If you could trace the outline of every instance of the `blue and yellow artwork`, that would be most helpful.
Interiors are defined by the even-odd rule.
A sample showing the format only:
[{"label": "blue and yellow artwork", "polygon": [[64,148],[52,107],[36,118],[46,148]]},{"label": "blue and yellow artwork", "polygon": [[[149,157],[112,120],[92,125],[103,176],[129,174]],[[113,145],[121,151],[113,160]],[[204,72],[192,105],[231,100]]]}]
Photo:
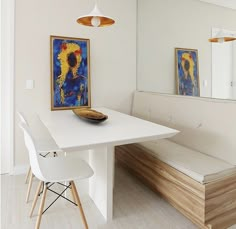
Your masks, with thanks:
[{"label": "blue and yellow artwork", "polygon": [[89,40],[87,39],[72,38],[66,37],[51,36],[51,99],[51,110],[72,109],[82,107],[90,107],[90,74],[89,45]]},{"label": "blue and yellow artwork", "polygon": [[194,49],[187,49],[177,48],[175,49],[176,57],[176,74],[177,94],[181,95],[192,96],[200,96],[199,76],[198,67],[198,51]]}]

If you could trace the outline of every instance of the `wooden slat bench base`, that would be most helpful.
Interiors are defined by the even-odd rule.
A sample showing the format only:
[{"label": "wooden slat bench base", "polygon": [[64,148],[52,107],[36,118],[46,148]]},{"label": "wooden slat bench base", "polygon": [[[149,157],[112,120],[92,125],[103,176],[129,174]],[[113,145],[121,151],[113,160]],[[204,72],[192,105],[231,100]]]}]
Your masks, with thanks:
[{"label": "wooden slat bench base", "polygon": [[136,144],[132,144],[128,145],[116,147],[116,160],[155,191],[159,193],[173,206],[177,209],[199,227],[201,228],[224,229],[236,223],[236,173],[232,176],[205,185],[198,182],[161,161],[140,147]]}]

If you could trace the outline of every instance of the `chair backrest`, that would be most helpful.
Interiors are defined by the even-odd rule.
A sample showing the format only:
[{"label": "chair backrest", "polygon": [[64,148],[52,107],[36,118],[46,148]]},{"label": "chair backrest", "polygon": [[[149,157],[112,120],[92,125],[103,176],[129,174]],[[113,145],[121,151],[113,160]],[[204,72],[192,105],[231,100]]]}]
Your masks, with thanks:
[{"label": "chair backrest", "polygon": [[29,127],[29,126],[24,123],[20,123],[19,125],[22,130],[23,130],[25,143],[27,149],[29,154],[31,168],[33,173],[38,179],[43,180],[44,180],[44,177],[40,167],[40,160],[42,160],[42,158],[40,158],[38,151],[37,153],[36,145],[34,139],[34,138]]},{"label": "chair backrest", "polygon": [[[36,149],[42,153],[45,153],[55,151],[61,151],[61,150],[51,135],[49,131],[45,125],[37,114],[32,115],[30,121],[27,120],[22,112],[17,111],[17,113],[21,122],[21,123],[25,123],[30,129],[32,135],[34,139],[34,142],[36,146]],[[47,149],[49,151],[44,151]]]},{"label": "chair backrest", "polygon": [[27,126],[28,124],[27,119],[26,119],[24,114],[22,112],[18,111],[16,112],[21,122],[26,124]]}]

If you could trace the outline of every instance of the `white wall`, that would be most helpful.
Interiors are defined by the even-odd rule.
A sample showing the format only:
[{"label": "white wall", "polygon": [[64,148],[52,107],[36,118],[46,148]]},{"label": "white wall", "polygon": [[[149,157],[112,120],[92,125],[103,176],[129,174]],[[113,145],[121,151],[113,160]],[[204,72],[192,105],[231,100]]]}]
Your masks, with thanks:
[{"label": "white wall", "polygon": [[[0,173],[1,175],[4,171],[4,170],[2,171],[3,166],[2,159],[2,153],[4,149],[2,143],[2,125],[3,121],[2,119],[3,101],[3,93],[2,95],[3,87],[3,82],[2,78],[3,72],[2,68],[3,64],[2,62],[3,60],[2,56],[3,56],[2,52],[3,42],[2,36],[0,36],[0,47],[1,51],[0,62],[0,70],[1,74],[0,79],[0,94],[1,98],[0,105],[0,148],[1,162]],[[4,2],[0,2],[1,18],[0,16],[1,33],[2,35],[3,29],[3,10],[2,3]]]},{"label": "white wall", "polygon": [[[92,28],[82,26],[76,23],[77,17],[88,13],[93,8],[94,0],[70,0],[66,1],[62,0],[22,0],[16,1],[16,5],[15,70],[15,101],[17,109],[23,111],[29,115],[34,112],[45,114],[50,112],[50,63],[49,36],[53,35],[77,37],[90,39],[91,50],[91,78],[92,106],[104,106],[128,113],[130,112],[133,91],[136,89],[136,0],[121,0],[117,1],[107,0],[99,0],[99,5],[102,11],[107,14],[116,19],[116,25],[105,28]],[[28,157],[24,146],[22,134],[17,126],[15,132],[15,165],[18,166],[28,163]],[[30,79],[35,80],[35,89],[31,90],[25,90],[25,80]],[[16,124],[18,120],[16,117]]]},{"label": "white wall", "polygon": [[[137,83],[139,91],[140,90],[175,94],[175,58],[174,47],[198,49],[199,53],[199,65],[200,85],[201,96],[211,97],[211,43],[207,41],[211,36],[211,31],[212,27],[223,28],[230,30],[236,30],[236,11],[218,6],[202,2],[198,0],[138,0],[138,76]],[[203,88],[203,80],[208,80],[208,86]]]},{"label": "white wall", "polygon": [[11,172],[13,166],[12,163],[12,156],[14,148],[13,139],[13,125],[13,121],[14,117],[13,112],[14,107],[13,102],[13,95],[14,93],[12,85],[14,81],[14,0],[2,0],[1,3],[1,61],[1,65],[0,94],[1,100],[0,104],[1,108],[0,121],[0,133],[1,140],[0,144],[1,166],[0,173],[7,173]]}]

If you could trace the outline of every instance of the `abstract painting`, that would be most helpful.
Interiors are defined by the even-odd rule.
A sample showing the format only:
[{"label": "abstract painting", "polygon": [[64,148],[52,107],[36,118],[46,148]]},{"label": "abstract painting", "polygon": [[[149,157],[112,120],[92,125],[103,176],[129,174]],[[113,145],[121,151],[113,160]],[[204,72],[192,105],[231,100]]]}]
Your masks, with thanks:
[{"label": "abstract painting", "polygon": [[50,39],[51,65],[51,110],[73,109],[83,107],[90,107],[91,102],[90,95],[90,56],[90,43],[89,39],[84,39],[67,37],[51,36]]},{"label": "abstract painting", "polygon": [[175,49],[176,69],[176,78],[177,94],[181,95],[192,96],[200,96],[199,76],[198,57],[198,50],[194,49],[189,49],[177,48]]}]

